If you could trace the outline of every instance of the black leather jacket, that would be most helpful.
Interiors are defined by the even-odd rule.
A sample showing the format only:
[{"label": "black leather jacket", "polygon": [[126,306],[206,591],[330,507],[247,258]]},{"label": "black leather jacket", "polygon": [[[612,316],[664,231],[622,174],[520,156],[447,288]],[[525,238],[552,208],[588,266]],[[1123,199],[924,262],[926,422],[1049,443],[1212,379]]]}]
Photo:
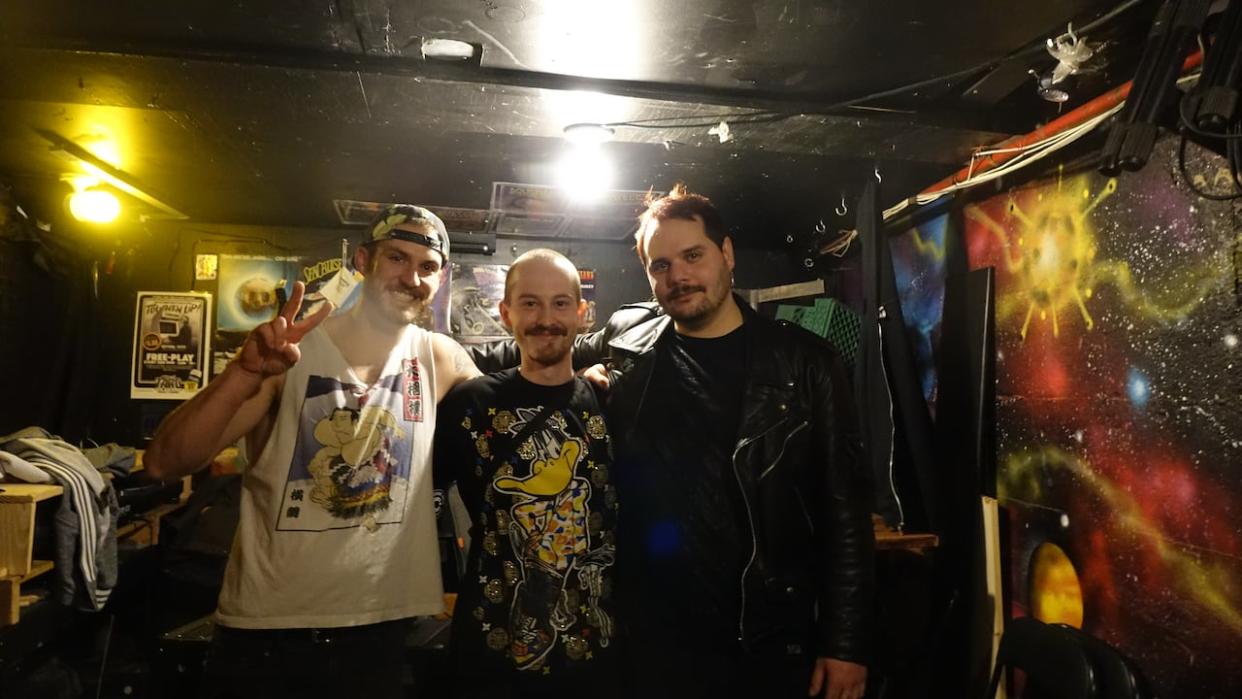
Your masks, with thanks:
[{"label": "black leather jacket", "polygon": [[[873,603],[873,529],[870,517],[870,495],[851,390],[837,354],[819,338],[796,326],[763,318],[738,298],[747,325],[748,365],[739,438],[733,457],[734,474],[742,491],[751,538],[751,556],[743,571],[741,609],[738,621],[738,639],[752,647],[763,642],[810,638],[817,655],[866,664],[869,657]],[[660,315],[619,333],[608,342],[615,373],[608,406],[609,427],[618,452],[651,439],[677,439],[677,435],[637,435],[633,431],[642,409],[660,396],[660,386],[649,385],[658,342],[672,330],[670,318]]]}]

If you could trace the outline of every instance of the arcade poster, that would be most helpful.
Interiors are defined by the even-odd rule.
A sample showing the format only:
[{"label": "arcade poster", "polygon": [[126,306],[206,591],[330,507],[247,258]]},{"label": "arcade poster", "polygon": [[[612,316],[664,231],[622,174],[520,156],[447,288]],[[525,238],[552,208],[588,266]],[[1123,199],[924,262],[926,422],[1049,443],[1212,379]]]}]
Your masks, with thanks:
[{"label": "arcade poster", "polygon": [[198,293],[139,292],[137,300],[130,390],[132,399],[188,399],[197,393],[206,382],[206,363],[210,353],[209,321],[211,308],[211,295]]}]

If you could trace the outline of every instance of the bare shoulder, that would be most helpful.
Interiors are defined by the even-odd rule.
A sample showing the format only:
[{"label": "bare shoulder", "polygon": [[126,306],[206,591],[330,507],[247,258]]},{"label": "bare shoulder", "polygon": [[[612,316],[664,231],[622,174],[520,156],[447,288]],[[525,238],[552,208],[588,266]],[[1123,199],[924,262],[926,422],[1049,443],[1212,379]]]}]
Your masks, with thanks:
[{"label": "bare shoulder", "polygon": [[438,333],[432,333],[432,344],[436,362],[437,386],[437,400],[442,397],[450,389],[460,383],[475,377],[481,374],[468,354],[458,343],[448,336]]}]

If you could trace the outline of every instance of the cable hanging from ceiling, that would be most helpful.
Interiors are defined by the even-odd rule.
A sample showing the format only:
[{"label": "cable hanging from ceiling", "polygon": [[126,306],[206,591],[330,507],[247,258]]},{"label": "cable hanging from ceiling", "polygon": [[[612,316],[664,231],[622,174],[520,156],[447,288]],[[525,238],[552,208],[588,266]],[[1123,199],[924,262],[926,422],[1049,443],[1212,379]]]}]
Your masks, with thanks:
[{"label": "cable hanging from ceiling", "polygon": [[[1123,108],[1132,85],[1132,80],[1093,99],[1074,110],[1024,136],[1008,139],[993,147],[974,151],[968,164],[952,175],[883,211],[882,217],[886,222],[909,208],[927,205],[955,192],[971,188],[1013,173],[1062,149],[1093,131]],[[819,253],[843,256],[857,235],[856,231],[843,230],[838,237],[818,247]],[[1182,71],[1196,70],[1202,63],[1205,54],[1201,50],[1184,59]],[[1242,158],[1242,142],[1231,134],[1210,134],[1216,136],[1230,136],[1231,158]],[[1190,73],[1178,79],[1178,86],[1195,85],[1201,73]],[[1235,161],[1234,178],[1242,171],[1242,161]],[[1232,195],[1221,199],[1237,198]],[[1181,149],[1184,157],[1184,141]]]},{"label": "cable hanging from ceiling", "polygon": [[[1040,42],[1004,56],[960,70],[904,85],[836,102],[811,110],[786,111],[782,110],[757,110],[743,115],[735,112],[686,116],[664,117],[602,123],[596,125],[605,128],[661,129],[676,128],[699,128],[718,127],[722,122],[730,126],[752,124],[769,124],[801,116],[828,115],[850,108],[862,108],[865,103],[909,93],[928,87],[947,83],[991,69],[1005,62],[1043,51],[1047,42]],[[1126,11],[1141,4],[1144,0],[1126,0],[1073,32],[1083,34],[1101,26]],[[1073,37],[1072,32],[1066,32],[1049,41],[1062,42]]]}]

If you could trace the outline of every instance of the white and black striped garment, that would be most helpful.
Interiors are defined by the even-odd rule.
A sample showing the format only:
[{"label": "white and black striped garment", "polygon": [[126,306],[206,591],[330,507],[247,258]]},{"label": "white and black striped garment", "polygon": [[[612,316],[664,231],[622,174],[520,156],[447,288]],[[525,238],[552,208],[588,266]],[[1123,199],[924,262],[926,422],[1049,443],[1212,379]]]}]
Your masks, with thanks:
[{"label": "white and black striped garment", "polygon": [[0,449],[13,454],[45,472],[66,491],[56,518],[58,598],[64,604],[94,611],[102,609],[116,583],[117,571],[117,555],[115,535],[118,509],[115,493],[111,485],[78,448],[59,439],[40,428],[32,427],[0,439]]}]

